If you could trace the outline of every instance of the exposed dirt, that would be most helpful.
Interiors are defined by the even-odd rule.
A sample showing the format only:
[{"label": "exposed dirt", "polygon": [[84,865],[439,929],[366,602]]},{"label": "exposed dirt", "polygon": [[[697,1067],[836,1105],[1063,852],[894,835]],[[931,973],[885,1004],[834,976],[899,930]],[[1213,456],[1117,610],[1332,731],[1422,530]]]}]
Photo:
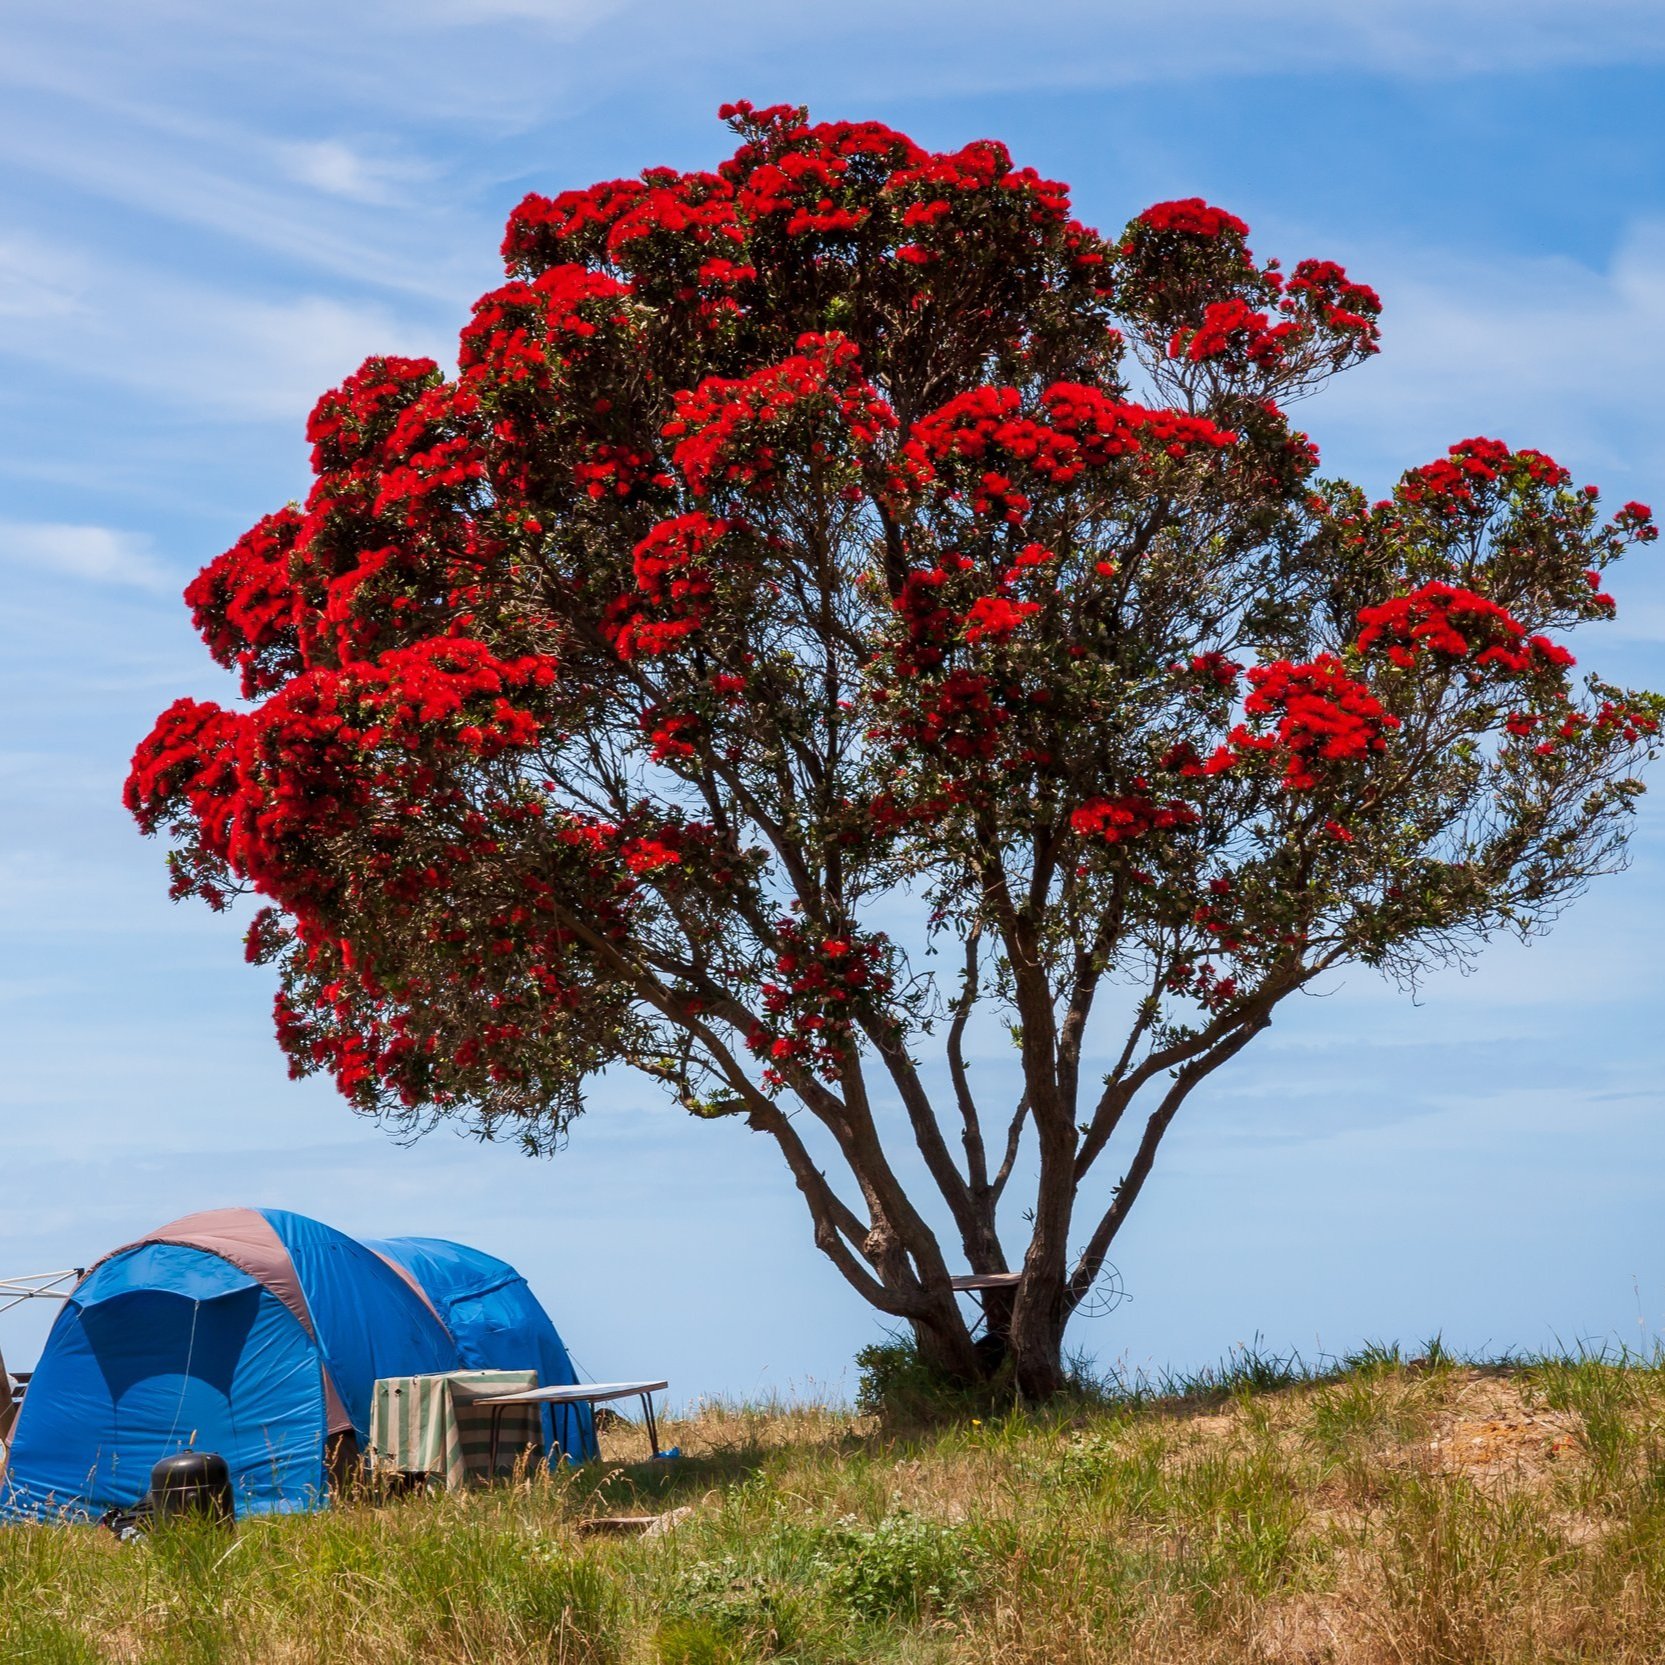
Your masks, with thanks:
[{"label": "exposed dirt", "polygon": [[1579,1454],[1578,1419],[1570,1413],[1532,1406],[1515,1379],[1487,1373],[1471,1373],[1459,1386],[1451,1411],[1439,1417],[1428,1446],[1434,1465],[1447,1472],[1507,1470],[1514,1479],[1532,1478]]}]

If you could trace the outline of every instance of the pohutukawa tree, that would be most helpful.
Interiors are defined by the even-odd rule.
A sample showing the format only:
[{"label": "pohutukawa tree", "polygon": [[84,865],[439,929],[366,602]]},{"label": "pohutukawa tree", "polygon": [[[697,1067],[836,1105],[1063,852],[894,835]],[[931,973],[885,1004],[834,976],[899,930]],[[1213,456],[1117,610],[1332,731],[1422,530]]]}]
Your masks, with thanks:
[{"label": "pohutukawa tree", "polygon": [[[504,240],[510,281],[475,304],[452,375],[431,361],[372,357],[311,414],[315,484],[204,569],[186,597],[213,657],[241,673],[244,705],[177,701],[138,748],[126,797],[143,830],[172,838],[173,890],[221,908],[240,890],[267,898],[246,937],[249,958],[280,968],[276,1031],[296,1075],[326,1070],[357,1109],[414,1124],[451,1116],[542,1149],[561,1140],[594,1073],[624,1063],[655,1078],[696,1117],[738,1122],[779,1145],[826,1255],[873,1306],[911,1325],[927,1358],[970,1379],[997,1367],[973,1342],[948,1280],[957,1271],[1022,1271],[993,1314],[1022,1389],[1056,1389],[1065,1324],[1094,1281],[1186,1096],[1269,1024],[1279,1003],[1348,960],[1409,980],[1499,931],[1534,932],[1593,875],[1615,867],[1665,701],[1575,676],[1563,633],[1613,613],[1601,571],[1654,528],[1642,504],[1603,519],[1596,494],[1543,453],[1476,438],[1407,473],[1385,501],[1319,475],[1318,452],[1283,406],[1377,351],[1378,296],[1328,260],[1259,261],[1238,218],[1195,199],[1151,206],[1108,240],[1071,218],[1068,194],[987,141],[933,154],[885,126],[730,106],[740,148],[712,174],[662,170],[521,203]],[[986,1009],[1010,1027],[1023,1088],[994,1104],[963,1043]],[[899,1141],[941,1195],[926,1208],[898,1170]],[[1001,1236],[1002,1202],[1027,1240]]]}]

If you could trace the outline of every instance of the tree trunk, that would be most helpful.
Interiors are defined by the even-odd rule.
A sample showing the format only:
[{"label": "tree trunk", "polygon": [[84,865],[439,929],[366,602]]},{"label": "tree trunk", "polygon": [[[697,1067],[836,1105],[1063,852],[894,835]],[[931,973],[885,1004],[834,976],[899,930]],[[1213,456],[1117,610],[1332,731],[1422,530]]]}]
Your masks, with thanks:
[{"label": "tree trunk", "polygon": [[1019,1392],[1026,1400],[1037,1402],[1044,1401],[1062,1392],[1066,1385],[1062,1356],[1062,1329],[1055,1326],[1048,1335],[1027,1338],[1012,1349],[1015,1362],[1014,1379]]},{"label": "tree trunk", "polygon": [[1025,1400],[1042,1401],[1060,1393],[1066,1384],[1061,1351],[1065,1325],[1063,1314],[1063,1280],[1062,1276],[1037,1280],[1039,1287],[1027,1286],[1014,1311],[1014,1320],[1008,1343],[1016,1387]]},{"label": "tree trunk", "polygon": [[1074,1200],[1075,1131],[1060,1116],[1044,1119],[1037,1113],[1041,1171],[1035,1205],[1033,1227],[1013,1308],[1009,1342],[1019,1392],[1027,1399],[1045,1400],[1063,1389],[1062,1340],[1068,1314],[1064,1298],[1067,1275],[1067,1245]]},{"label": "tree trunk", "polygon": [[945,1305],[911,1321],[920,1361],[947,1381],[960,1385],[971,1385],[986,1380],[990,1374],[959,1310],[956,1298],[950,1292]]},{"label": "tree trunk", "polygon": [[1060,1283],[1058,1299],[1032,1304],[1021,1330],[1014,1326],[1014,1305],[1010,1290],[989,1291],[985,1310],[989,1318],[983,1333],[974,1339],[958,1311],[913,1318],[912,1327],[921,1362],[946,1381],[961,1386],[985,1385],[1005,1376],[1026,1400],[1041,1401],[1058,1394],[1066,1384],[1061,1351],[1065,1324],[1055,1316],[1062,1306]]}]

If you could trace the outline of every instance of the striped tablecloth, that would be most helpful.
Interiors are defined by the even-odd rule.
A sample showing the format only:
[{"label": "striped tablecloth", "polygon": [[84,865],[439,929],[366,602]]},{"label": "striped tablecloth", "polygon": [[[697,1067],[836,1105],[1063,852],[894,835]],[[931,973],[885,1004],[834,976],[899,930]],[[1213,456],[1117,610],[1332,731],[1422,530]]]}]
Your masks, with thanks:
[{"label": "striped tablecloth", "polygon": [[[424,1475],[454,1491],[489,1478],[490,1412],[473,1402],[482,1397],[532,1389],[538,1385],[535,1371],[477,1370],[380,1379],[375,1384],[369,1434],[371,1463],[377,1470],[408,1475]],[[509,1473],[528,1446],[542,1453],[542,1431],[539,1407],[513,1407],[503,1412],[498,1459],[499,1473]]]}]

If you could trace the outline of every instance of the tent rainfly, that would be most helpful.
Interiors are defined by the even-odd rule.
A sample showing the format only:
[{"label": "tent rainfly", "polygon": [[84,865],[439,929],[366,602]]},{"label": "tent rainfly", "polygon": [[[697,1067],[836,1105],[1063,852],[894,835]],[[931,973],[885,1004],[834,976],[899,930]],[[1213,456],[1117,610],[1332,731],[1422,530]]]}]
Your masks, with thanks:
[{"label": "tent rainfly", "polygon": [[[411,1237],[367,1241],[369,1247],[420,1289],[458,1347],[467,1369],[535,1369],[540,1387],[575,1385],[578,1376],[551,1320],[518,1271],[508,1263],[467,1246],[440,1239]],[[592,1407],[587,1404],[543,1407],[545,1448],[582,1462],[597,1456]]]},{"label": "tent rainfly", "polygon": [[[513,1267],[461,1245],[419,1238],[367,1246],[309,1218],[280,1210],[231,1208],[187,1216],[103,1257],[75,1287],[49,1334],[18,1419],[0,1491],[0,1518],[85,1519],[141,1499],[154,1462],[183,1449],[217,1450],[230,1466],[239,1515],[313,1508],[327,1499],[330,1455],[364,1447],[376,1379],[471,1368],[536,1369],[541,1385],[573,1382],[572,1367],[552,1324]],[[562,1449],[577,1460],[595,1454],[588,1415],[562,1428]]]}]

